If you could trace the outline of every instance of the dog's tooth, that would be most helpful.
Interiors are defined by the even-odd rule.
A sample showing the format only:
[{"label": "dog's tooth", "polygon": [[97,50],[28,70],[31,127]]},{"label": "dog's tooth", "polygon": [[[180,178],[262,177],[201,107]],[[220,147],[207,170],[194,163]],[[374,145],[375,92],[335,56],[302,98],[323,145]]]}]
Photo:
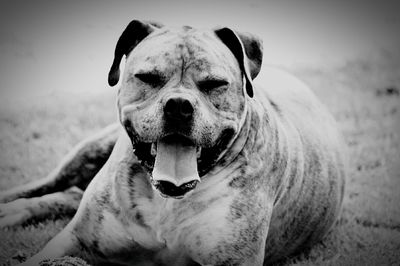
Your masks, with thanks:
[{"label": "dog's tooth", "polygon": [[156,143],[152,143],[151,147],[151,151],[150,151],[152,156],[155,157],[157,152],[157,150]]},{"label": "dog's tooth", "polygon": [[196,151],[197,156],[197,160],[199,157],[200,159],[201,153],[202,148],[201,147],[197,147],[197,153]]},{"label": "dog's tooth", "polygon": [[165,198],[169,198],[170,197],[162,193],[159,193],[161,197]]}]

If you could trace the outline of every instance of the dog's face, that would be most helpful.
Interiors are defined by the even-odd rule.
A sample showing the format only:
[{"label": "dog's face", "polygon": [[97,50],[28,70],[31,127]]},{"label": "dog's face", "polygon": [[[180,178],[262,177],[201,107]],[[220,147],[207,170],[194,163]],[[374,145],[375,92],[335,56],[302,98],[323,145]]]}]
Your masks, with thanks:
[{"label": "dog's face", "polygon": [[[184,27],[176,29],[155,28],[149,24],[150,31],[127,55],[127,60],[118,96],[118,107],[120,119],[134,145],[136,154],[152,175],[152,183],[164,196],[181,197],[187,192],[193,189],[200,180],[200,176],[204,175],[238,133],[243,123],[246,112],[245,68],[234,53],[221,39],[217,31],[205,31]],[[251,80],[247,79],[247,85],[251,87]],[[247,93],[253,88],[247,87]]]}]

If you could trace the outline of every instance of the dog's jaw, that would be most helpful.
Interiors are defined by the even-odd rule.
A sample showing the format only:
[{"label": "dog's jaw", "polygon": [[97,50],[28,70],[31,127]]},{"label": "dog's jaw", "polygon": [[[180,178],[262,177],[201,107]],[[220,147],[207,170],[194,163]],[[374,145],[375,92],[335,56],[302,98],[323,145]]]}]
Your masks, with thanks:
[{"label": "dog's jaw", "polygon": [[[192,142],[187,138],[181,135],[170,135],[161,139],[151,143],[135,141],[131,138],[134,149],[134,153],[149,174],[150,178],[150,182],[155,190],[159,192],[161,196],[179,199],[183,198],[183,194],[195,189],[196,185],[201,182],[203,176],[207,174],[219,160],[221,156],[221,152],[225,150],[237,133],[232,130],[224,130],[214,145],[203,147]],[[164,194],[160,188],[160,182],[166,182],[173,183],[175,187],[171,190],[171,195]],[[161,142],[173,142],[177,142],[167,147]],[[175,158],[167,158],[173,156],[172,151],[177,153]],[[182,196],[178,193],[182,191]],[[191,157],[189,158],[181,158],[183,157]]]}]

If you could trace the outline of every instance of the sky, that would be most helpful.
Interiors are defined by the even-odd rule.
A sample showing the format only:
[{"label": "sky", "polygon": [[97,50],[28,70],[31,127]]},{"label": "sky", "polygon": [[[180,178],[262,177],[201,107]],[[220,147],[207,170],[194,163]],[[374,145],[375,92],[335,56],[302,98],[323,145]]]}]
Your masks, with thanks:
[{"label": "sky", "polygon": [[343,62],[343,58],[349,59],[361,56],[371,56],[379,49],[392,49],[400,46],[399,21],[400,3],[385,1],[343,1],[305,0],[261,1],[257,0],[237,1],[216,0],[212,1],[114,1],[23,1],[19,0],[9,1],[0,0],[0,98],[21,97],[43,93],[54,93],[72,91],[77,93],[102,91],[110,89],[107,83],[107,77],[117,39],[127,24],[133,19],[149,19],[159,21],[167,25],[190,25],[200,27],[228,26],[235,29],[255,33],[264,39],[264,63],[281,66],[322,64],[321,63],[337,64]]}]

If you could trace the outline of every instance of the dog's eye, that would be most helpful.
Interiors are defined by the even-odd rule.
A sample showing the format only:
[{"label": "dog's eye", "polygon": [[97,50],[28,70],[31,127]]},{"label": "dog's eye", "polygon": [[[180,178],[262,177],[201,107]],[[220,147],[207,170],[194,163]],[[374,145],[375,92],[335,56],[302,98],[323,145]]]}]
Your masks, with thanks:
[{"label": "dog's eye", "polygon": [[154,87],[161,86],[164,82],[164,78],[161,74],[157,73],[138,73],[134,76],[144,83]]},{"label": "dog's eye", "polygon": [[211,91],[214,89],[226,86],[229,84],[228,81],[221,79],[208,79],[206,80],[200,81],[198,85],[200,89],[206,92],[210,92]]}]

